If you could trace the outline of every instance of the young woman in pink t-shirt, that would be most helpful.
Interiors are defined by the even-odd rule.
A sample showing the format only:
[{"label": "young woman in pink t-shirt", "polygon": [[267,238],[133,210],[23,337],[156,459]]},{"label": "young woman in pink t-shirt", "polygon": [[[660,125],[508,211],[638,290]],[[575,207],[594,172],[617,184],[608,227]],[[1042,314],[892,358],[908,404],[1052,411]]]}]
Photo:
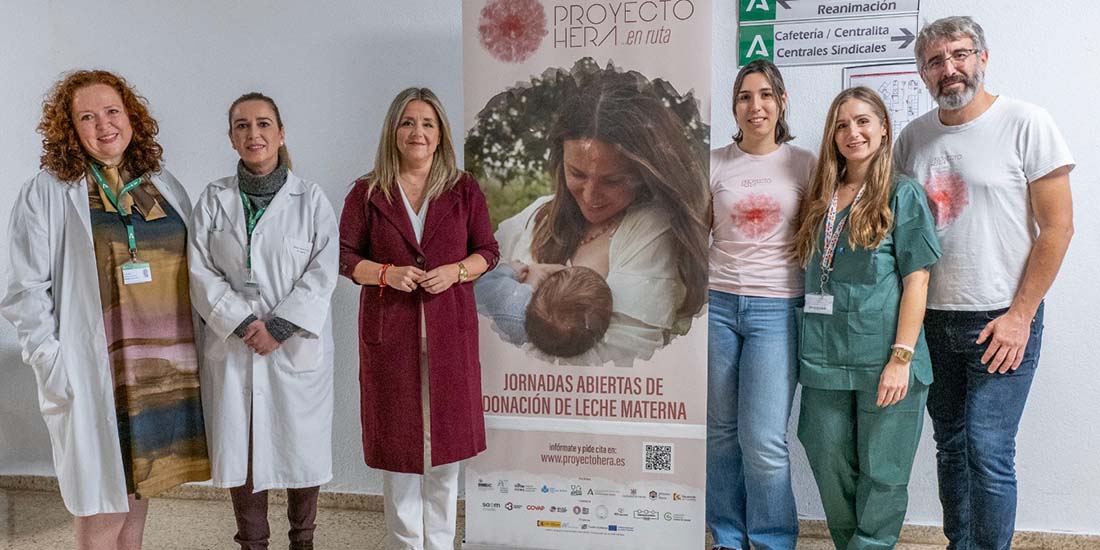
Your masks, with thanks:
[{"label": "young woman in pink t-shirt", "polygon": [[710,184],[713,202],[712,242],[709,253],[709,293],[707,518],[717,549],[794,548],[799,525],[791,483],[786,430],[797,380],[797,343],[794,310],[802,306],[803,274],[792,253],[800,203],[817,160],[810,151],[786,143],[793,139],[785,119],[788,98],[781,74],[773,63],[761,59],[744,66],[736,77],[733,92],[733,113],[739,129],[731,145],[712,151]]}]

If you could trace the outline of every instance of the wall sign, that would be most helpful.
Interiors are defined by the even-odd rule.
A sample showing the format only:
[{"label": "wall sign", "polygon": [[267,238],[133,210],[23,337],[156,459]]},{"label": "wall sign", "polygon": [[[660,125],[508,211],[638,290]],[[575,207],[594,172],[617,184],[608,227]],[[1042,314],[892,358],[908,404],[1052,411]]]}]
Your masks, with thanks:
[{"label": "wall sign", "polygon": [[784,22],[806,20],[819,20],[831,18],[846,18],[868,16],[895,15],[917,13],[919,9],[919,0],[882,1],[852,0],[739,0],[739,21],[743,23],[758,22]]},{"label": "wall sign", "polygon": [[779,66],[831,64],[880,61],[905,61],[914,59],[913,44],[917,27],[917,15],[900,15],[869,18],[752,25],[744,25],[739,28],[738,66],[742,66],[755,59],[767,59]]},{"label": "wall sign", "polygon": [[867,62],[908,61],[914,59],[913,46],[918,28],[919,0],[877,1],[828,0],[739,0],[738,67],[756,59],[767,59],[780,66],[813,65]]}]

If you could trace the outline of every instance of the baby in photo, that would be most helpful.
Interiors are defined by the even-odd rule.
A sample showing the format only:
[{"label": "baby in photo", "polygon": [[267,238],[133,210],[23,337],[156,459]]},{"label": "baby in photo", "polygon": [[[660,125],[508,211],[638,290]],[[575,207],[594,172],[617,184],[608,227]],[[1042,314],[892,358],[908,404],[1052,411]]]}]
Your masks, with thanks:
[{"label": "baby in photo", "polygon": [[495,330],[505,341],[520,346],[530,343],[541,352],[554,357],[573,357],[588,351],[602,339],[610,323],[612,311],[612,295],[605,279],[589,267],[554,264],[525,264],[516,260],[499,265],[476,282],[475,292],[478,312],[491,318]]}]

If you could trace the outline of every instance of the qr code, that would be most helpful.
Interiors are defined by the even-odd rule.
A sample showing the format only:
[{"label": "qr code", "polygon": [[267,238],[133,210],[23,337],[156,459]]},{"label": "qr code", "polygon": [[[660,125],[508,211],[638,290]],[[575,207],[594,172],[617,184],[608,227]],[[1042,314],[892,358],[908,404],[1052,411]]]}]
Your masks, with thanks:
[{"label": "qr code", "polygon": [[674,473],[673,466],[673,445],[669,444],[643,443],[644,465],[644,472],[669,473]]}]

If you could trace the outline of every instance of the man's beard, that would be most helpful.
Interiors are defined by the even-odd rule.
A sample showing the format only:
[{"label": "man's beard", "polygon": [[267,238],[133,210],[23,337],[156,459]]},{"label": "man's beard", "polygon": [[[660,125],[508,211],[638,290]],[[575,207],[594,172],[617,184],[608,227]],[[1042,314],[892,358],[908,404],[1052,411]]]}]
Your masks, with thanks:
[{"label": "man's beard", "polygon": [[967,78],[964,73],[959,72],[954,76],[949,79],[943,79],[937,85],[938,89],[942,90],[947,86],[955,82],[960,82],[965,86],[962,90],[955,92],[942,92],[937,94],[933,91],[933,96],[940,108],[947,110],[957,110],[963,108],[973,100],[977,91],[984,82],[984,71],[978,66],[972,78]]}]

